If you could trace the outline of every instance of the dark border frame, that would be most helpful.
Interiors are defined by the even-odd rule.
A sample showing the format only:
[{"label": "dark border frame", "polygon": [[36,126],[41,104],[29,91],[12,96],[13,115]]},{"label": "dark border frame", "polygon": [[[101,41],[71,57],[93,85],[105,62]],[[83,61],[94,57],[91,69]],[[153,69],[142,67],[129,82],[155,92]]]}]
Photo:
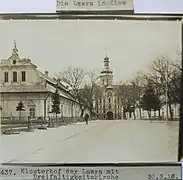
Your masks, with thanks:
[{"label": "dark border frame", "polygon": [[144,167],[149,166],[153,167],[158,166],[167,166],[165,167],[176,166],[181,167],[181,163],[169,163],[164,162],[160,163],[67,163],[69,164],[65,163],[3,163],[0,165],[7,166],[18,166],[35,167],[46,167],[44,166],[51,167]]},{"label": "dark border frame", "polygon": [[[182,157],[183,159],[183,92],[182,94],[183,90],[183,70],[181,73],[181,91],[180,98],[181,102],[180,107],[180,114],[179,129],[179,137],[178,142],[179,140],[178,145],[178,161],[181,161],[181,158],[183,161]],[[183,22],[182,20],[181,29],[181,34],[182,50],[182,57],[181,55],[182,63],[182,68],[183,66]]]},{"label": "dark border frame", "polygon": [[98,20],[115,20],[113,19],[122,20],[143,20],[170,21],[179,21],[183,19],[183,14],[164,14],[158,13],[160,14],[156,14],[140,13],[142,14],[136,13],[123,13],[125,14],[118,13],[114,11],[110,11],[110,13],[106,14],[102,12],[100,13],[93,11],[93,13],[87,12],[80,12],[66,11],[68,12],[52,13],[0,13],[0,20],[53,20],[58,19],[67,20],[78,19]]},{"label": "dark border frame", "polygon": [[[115,11],[107,11],[107,15],[102,11],[103,12],[92,11],[92,14],[90,11],[86,11],[78,12],[69,11],[63,12],[64,11],[57,13],[0,13],[0,20],[41,20],[48,19],[46,20],[54,19],[69,20],[76,19],[87,20],[85,19],[92,20],[135,20],[166,21],[179,21],[183,20],[183,14],[175,14],[149,13],[137,13],[131,12],[127,13],[123,13]],[[116,166],[120,167],[125,166],[132,166],[130,167],[137,166],[181,166],[181,163],[169,163],[164,162],[160,163],[101,163],[93,164],[95,163],[87,164],[78,163],[70,164],[60,164],[55,163],[53,164],[35,163],[29,164],[31,163],[2,163],[2,165],[11,165],[32,166],[40,166],[38,167],[45,166],[79,166],[92,167],[99,166],[97,167],[106,166]],[[180,120],[179,124],[178,153],[178,161],[180,161],[183,157],[183,103],[183,97],[182,93],[183,89],[183,73],[182,71],[181,85],[181,89]],[[181,30],[182,38],[181,36],[182,44],[182,66],[183,64],[183,21],[182,23]]]}]

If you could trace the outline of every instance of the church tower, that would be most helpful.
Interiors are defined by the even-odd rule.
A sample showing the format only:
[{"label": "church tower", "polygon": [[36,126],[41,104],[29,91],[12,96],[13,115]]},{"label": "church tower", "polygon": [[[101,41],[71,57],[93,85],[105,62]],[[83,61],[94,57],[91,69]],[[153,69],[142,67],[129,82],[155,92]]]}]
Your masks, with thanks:
[{"label": "church tower", "polygon": [[112,85],[113,83],[113,72],[110,68],[110,64],[109,66],[110,61],[108,57],[107,58],[107,54],[106,57],[104,59],[104,67],[102,71],[101,70],[100,80],[102,85]]}]

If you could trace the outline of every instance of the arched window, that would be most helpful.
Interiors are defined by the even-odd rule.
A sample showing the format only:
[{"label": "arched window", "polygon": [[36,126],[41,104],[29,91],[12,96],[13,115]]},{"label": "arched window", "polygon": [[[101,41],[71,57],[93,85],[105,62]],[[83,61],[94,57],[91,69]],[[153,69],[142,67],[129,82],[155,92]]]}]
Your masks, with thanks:
[{"label": "arched window", "polygon": [[111,103],[111,98],[108,99],[109,103]]}]

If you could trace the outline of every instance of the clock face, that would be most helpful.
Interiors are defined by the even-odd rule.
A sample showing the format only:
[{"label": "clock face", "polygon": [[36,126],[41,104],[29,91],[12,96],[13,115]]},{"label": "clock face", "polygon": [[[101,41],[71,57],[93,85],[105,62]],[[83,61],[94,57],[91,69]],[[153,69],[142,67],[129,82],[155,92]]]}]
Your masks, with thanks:
[{"label": "clock face", "polygon": [[16,60],[13,60],[13,64],[16,64]]}]

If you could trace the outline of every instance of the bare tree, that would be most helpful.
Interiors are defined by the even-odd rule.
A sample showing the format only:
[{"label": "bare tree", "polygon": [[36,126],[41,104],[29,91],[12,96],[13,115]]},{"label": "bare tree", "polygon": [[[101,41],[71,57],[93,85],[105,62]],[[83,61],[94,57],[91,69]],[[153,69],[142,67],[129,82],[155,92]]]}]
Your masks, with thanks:
[{"label": "bare tree", "polygon": [[85,104],[89,107],[90,111],[91,118],[92,117],[94,116],[94,105],[95,95],[97,92],[98,91],[97,82],[98,77],[96,75],[96,71],[92,69],[93,70],[89,70],[88,74],[87,72],[87,77],[88,79],[85,83],[83,87],[83,88],[80,89],[80,95],[82,98],[83,102],[85,102]]},{"label": "bare tree", "polygon": [[83,68],[79,67],[69,67],[69,68],[65,70],[57,75],[59,79],[63,82],[64,82],[71,88],[71,92],[77,100],[80,106],[80,108],[81,112],[80,117],[83,117],[85,109],[88,107],[90,110],[92,116],[93,110],[93,103],[94,99],[93,98],[95,91],[95,86],[97,79],[96,75],[96,71],[92,69],[93,70],[85,71]]},{"label": "bare tree", "polygon": [[149,79],[148,75],[143,72],[139,71],[135,77],[131,82],[133,86],[132,85],[133,89],[132,94],[134,105],[135,103],[135,107],[139,109],[140,119],[142,119],[142,114],[141,99],[148,84],[148,79]]},{"label": "bare tree", "polygon": [[135,120],[136,119],[135,108],[137,107],[139,110],[140,114],[140,118],[142,118],[141,107],[140,100],[143,94],[145,86],[146,86],[147,82],[147,75],[142,72],[139,71],[135,77],[129,82],[122,83],[122,84],[118,86],[117,90],[117,94],[120,98],[121,96],[121,104],[124,106],[123,110],[124,115],[123,113],[124,120],[126,117],[126,112],[129,112],[131,118],[131,116],[132,112]]},{"label": "bare tree", "polygon": [[154,86],[157,90],[158,93],[159,91],[159,95],[165,94],[167,90],[168,99],[168,103],[171,119],[173,119],[173,113],[172,115],[171,105],[173,102],[180,103],[180,87],[181,69],[182,67],[176,62],[171,60],[167,57],[162,56],[160,57],[159,57],[153,62],[152,67],[152,78],[154,82]]},{"label": "bare tree", "polygon": [[78,102],[80,107],[81,112],[80,117],[83,117],[85,109],[87,108],[87,104],[85,103],[83,98],[82,96],[81,89],[82,89],[84,85],[86,80],[86,76],[88,75],[88,72],[84,71],[84,69],[80,67],[68,67],[67,69],[62,72],[58,73],[58,75],[57,76],[60,81],[64,82],[71,88],[71,92]]}]

